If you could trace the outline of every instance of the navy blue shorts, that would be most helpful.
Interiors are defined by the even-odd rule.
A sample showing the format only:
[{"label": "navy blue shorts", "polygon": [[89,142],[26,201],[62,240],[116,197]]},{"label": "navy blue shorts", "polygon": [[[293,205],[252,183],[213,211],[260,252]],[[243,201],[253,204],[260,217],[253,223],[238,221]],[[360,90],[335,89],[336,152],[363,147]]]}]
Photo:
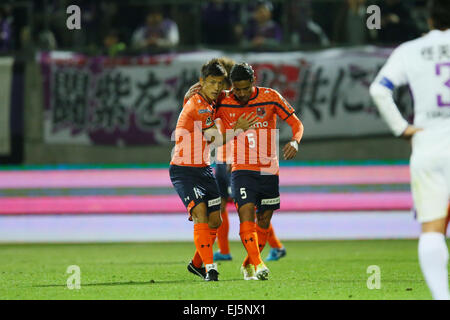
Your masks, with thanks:
[{"label": "navy blue shorts", "polygon": [[248,170],[238,170],[231,173],[231,186],[235,203],[238,209],[242,206],[248,203],[253,203],[256,205],[258,214],[268,210],[276,210],[280,208],[279,179],[279,175],[262,175],[260,172]]},{"label": "navy blue shorts", "polygon": [[231,172],[229,172],[227,168],[227,164],[223,163],[217,163],[215,169],[215,177],[218,185],[219,193],[221,197],[228,200],[231,194],[230,179]]},{"label": "navy blue shorts", "polygon": [[212,168],[210,166],[204,167],[194,167],[170,165],[169,170],[170,178],[173,185],[188,211],[190,215],[192,209],[197,205],[203,201],[206,205],[208,214],[215,211],[220,211],[221,201],[216,181],[214,177]]}]

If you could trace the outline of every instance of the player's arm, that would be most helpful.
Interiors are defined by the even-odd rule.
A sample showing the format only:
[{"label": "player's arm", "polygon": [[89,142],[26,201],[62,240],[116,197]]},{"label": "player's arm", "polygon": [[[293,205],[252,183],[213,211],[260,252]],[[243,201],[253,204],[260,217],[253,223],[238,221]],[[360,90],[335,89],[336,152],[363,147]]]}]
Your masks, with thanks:
[{"label": "player's arm", "polygon": [[220,131],[215,124],[209,128],[205,129],[203,133],[207,141],[214,145],[219,147],[225,144],[231,140],[237,135],[247,130],[257,122],[258,117],[252,112],[246,116],[245,114],[242,114],[236,122],[232,130],[227,130],[224,132],[220,132]]},{"label": "player's arm", "polygon": [[304,130],[304,127],[300,119],[293,113],[284,121],[291,127],[292,133],[292,137],[291,141],[286,144],[283,148],[283,154],[285,160],[289,160],[294,158],[298,151],[298,146],[302,138]]},{"label": "player's arm", "polygon": [[201,86],[200,82],[197,82],[189,88],[189,89],[186,93],[184,97],[184,101],[183,104],[184,104],[194,95],[200,91],[201,87]]},{"label": "player's arm", "polygon": [[393,98],[393,91],[395,87],[407,83],[407,80],[404,65],[404,61],[401,56],[401,50],[396,49],[391,55],[385,65],[381,70],[370,87],[370,93],[381,115],[395,136],[401,136],[405,138],[410,138],[417,132],[423,130],[421,129],[409,124],[402,116]]},{"label": "player's arm", "polygon": [[276,111],[277,115],[291,127],[292,133],[292,137],[291,141],[286,144],[283,148],[283,155],[285,160],[289,160],[293,159],[296,155],[298,151],[298,146],[302,138],[304,130],[304,126],[298,117],[296,116],[294,108],[290,105],[288,101],[282,97],[276,90]]}]

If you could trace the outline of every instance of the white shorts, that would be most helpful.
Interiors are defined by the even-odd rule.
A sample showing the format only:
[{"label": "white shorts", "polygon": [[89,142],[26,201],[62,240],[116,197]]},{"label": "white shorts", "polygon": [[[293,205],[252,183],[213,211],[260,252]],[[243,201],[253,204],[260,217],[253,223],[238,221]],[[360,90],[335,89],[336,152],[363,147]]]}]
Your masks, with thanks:
[{"label": "white shorts", "polygon": [[421,152],[412,154],[410,163],[411,183],[411,189],[418,222],[423,223],[441,219],[447,216],[448,209],[450,198],[450,156],[436,153]]}]

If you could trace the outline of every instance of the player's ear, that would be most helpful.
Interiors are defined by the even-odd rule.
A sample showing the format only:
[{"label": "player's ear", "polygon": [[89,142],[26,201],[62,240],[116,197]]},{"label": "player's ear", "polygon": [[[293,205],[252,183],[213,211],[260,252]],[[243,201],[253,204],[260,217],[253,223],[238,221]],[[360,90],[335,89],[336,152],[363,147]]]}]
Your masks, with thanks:
[{"label": "player's ear", "polygon": [[203,88],[204,81],[205,80],[201,77],[200,76],[199,81],[200,84]]}]

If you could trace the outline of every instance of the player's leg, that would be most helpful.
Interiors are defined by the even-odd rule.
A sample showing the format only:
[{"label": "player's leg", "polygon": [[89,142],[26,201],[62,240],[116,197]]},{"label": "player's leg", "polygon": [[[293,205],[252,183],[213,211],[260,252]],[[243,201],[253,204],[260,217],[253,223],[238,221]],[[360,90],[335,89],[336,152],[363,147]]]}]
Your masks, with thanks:
[{"label": "player's leg", "polygon": [[449,256],[445,238],[445,233],[446,217],[441,219],[428,222],[422,224],[422,232],[419,239],[419,244],[418,248],[420,265],[426,281],[434,300],[450,300],[450,296],[448,284],[448,273],[447,268]]},{"label": "player's leg", "polygon": [[[222,222],[220,212],[221,199],[220,198],[216,180],[212,174],[212,170],[206,169],[202,175],[201,180],[198,184],[198,188],[200,191],[201,197],[206,207],[206,226],[201,227],[207,230],[209,237],[208,243],[202,244],[201,249],[197,246],[197,250],[193,260],[199,255],[205,266],[206,272],[205,280],[210,281],[217,281],[218,277],[217,264],[213,263],[213,245],[215,241],[217,232],[217,228],[219,228]],[[207,251],[206,259],[204,254]],[[193,213],[194,222],[196,221]]]},{"label": "player's leg", "polygon": [[217,229],[217,241],[219,249],[218,251],[214,253],[214,261],[221,261],[219,260],[225,261],[232,260],[229,247],[229,241],[228,237],[229,233],[229,220],[228,211],[226,207],[227,205],[227,199],[223,198],[221,200],[221,212],[222,222],[221,226]]},{"label": "player's leg", "polygon": [[247,252],[247,255],[243,262],[241,268],[241,272],[244,276],[244,280],[259,280],[256,276],[256,267],[260,265],[264,265],[261,258],[258,246],[258,241],[257,230],[255,220],[255,207],[254,203],[247,203],[239,207],[238,205],[238,210],[240,221],[240,232],[239,234],[242,242]]},{"label": "player's leg", "polygon": [[[249,261],[253,269],[258,265],[263,264],[258,247],[255,218],[256,213],[255,210],[256,197],[257,193],[259,172],[255,172],[243,170],[233,171],[231,177],[231,182],[232,192],[238,212],[240,221],[240,237],[249,257]],[[244,270],[248,265],[243,265]],[[244,272],[244,278],[246,278],[246,274]],[[249,275],[250,279],[253,276]],[[244,271],[241,267],[241,271]]]},{"label": "player's leg", "polygon": [[[280,208],[279,179],[278,175],[261,175],[259,179],[260,181],[260,188],[258,196],[258,204],[257,202],[258,210],[257,217],[258,231],[259,245],[260,252],[262,251],[266,243],[268,235],[272,217],[274,211]],[[259,279],[263,279],[267,278],[269,271],[266,267],[261,267],[256,269],[256,275]]]},{"label": "player's leg", "polygon": [[433,298],[437,300],[450,299],[450,295],[448,281],[448,271],[447,267],[448,263],[449,255],[445,237],[445,230],[448,205],[449,193],[448,189],[450,185],[442,173],[441,167],[435,166],[424,158],[420,159],[411,157],[411,187],[418,220],[422,224],[422,229],[418,245],[418,253],[420,266],[425,279]]},{"label": "player's leg", "polygon": [[266,261],[276,261],[285,256],[286,254],[286,249],[276,235],[272,224],[270,224],[269,229],[267,241],[269,244],[271,248],[269,253],[266,259]]},{"label": "player's leg", "polygon": [[217,229],[217,242],[219,249],[218,251],[214,253],[214,261],[223,261],[232,260],[229,247],[229,241],[228,237],[229,231],[229,220],[227,208],[227,203],[229,196],[230,178],[230,174],[227,169],[227,164],[218,163],[216,167],[215,175],[219,190],[219,193],[221,197],[221,212],[222,222],[221,226]]},{"label": "player's leg", "polygon": [[[181,166],[171,165],[169,169],[170,177],[172,183],[181,200],[182,200],[189,214],[189,220],[192,221],[192,210],[195,206],[199,205],[202,201],[198,196],[198,192],[195,191],[197,187],[194,183],[194,179],[190,178],[195,170],[191,168]],[[187,267],[188,271],[195,275],[205,279],[206,273],[205,267],[202,267],[203,262],[197,249],[194,257],[189,263]]]},{"label": "player's leg", "polygon": [[[273,210],[266,210],[262,212],[258,211],[256,215],[257,217],[257,221],[256,230],[258,238],[258,247],[261,254],[263,250],[267,241],[270,223],[270,220],[272,216],[273,212]],[[250,263],[248,254],[244,261],[243,265],[246,265]]]},{"label": "player's leg", "polygon": [[206,203],[202,203],[193,208],[191,213],[194,221],[194,241],[197,251],[201,258],[205,266],[206,275],[205,278],[206,281],[218,281],[218,276],[217,265],[213,261],[213,243],[215,236],[213,237],[211,225],[214,228],[221,224],[216,222],[220,220],[220,211],[216,211],[210,214],[214,218],[210,225],[210,219],[208,216]]},{"label": "player's leg", "polygon": [[249,257],[248,262],[256,266],[262,263],[258,246],[257,230],[255,220],[255,207],[254,203],[248,203],[239,207],[238,209],[240,221],[240,234],[241,240],[247,252]]}]

